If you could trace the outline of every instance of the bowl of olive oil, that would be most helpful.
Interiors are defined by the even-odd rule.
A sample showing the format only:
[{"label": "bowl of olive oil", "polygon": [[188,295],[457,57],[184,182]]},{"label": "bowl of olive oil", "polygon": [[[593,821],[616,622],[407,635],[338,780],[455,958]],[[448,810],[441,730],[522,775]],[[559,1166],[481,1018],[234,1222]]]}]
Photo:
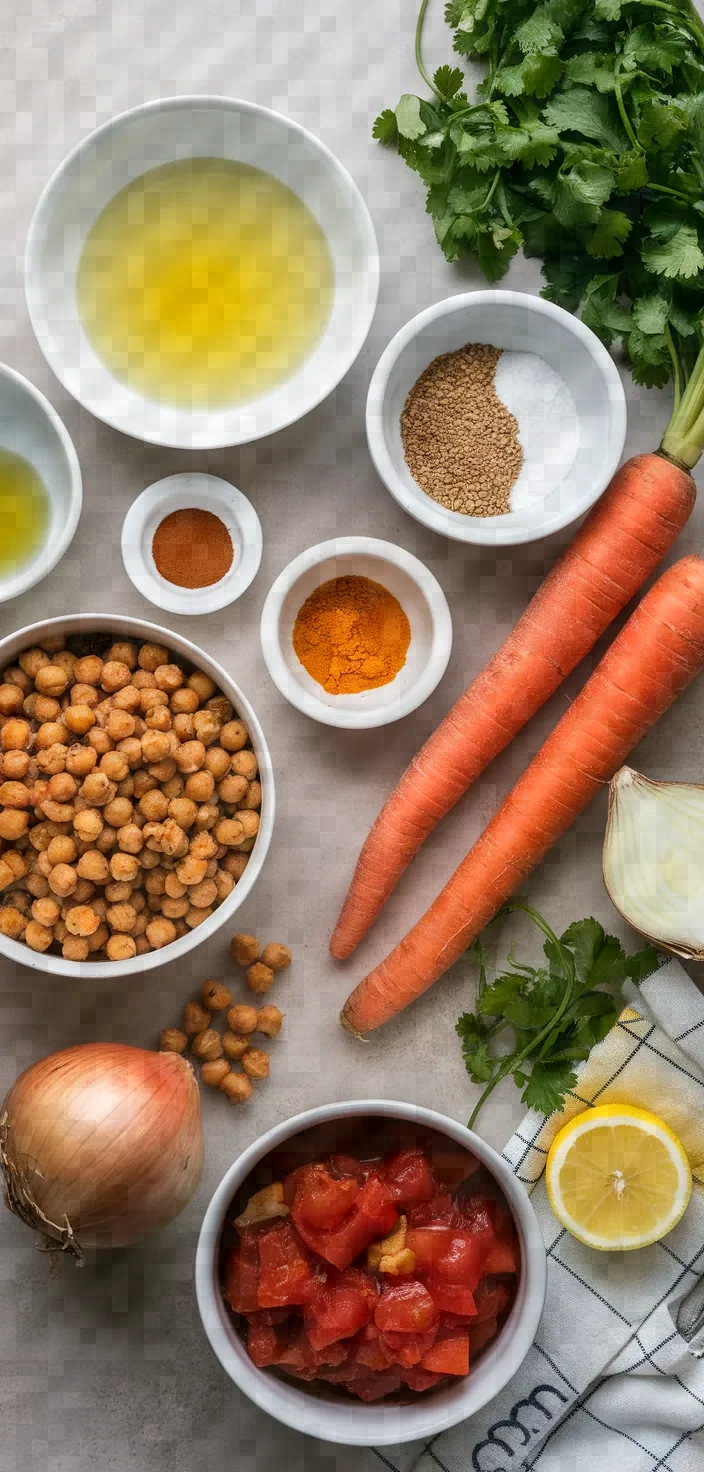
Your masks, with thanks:
[{"label": "bowl of olive oil", "polygon": [[37,206],[28,237],[25,272],[28,308],[36,336],[50,366],[68,390],[99,419],[148,442],[191,449],[219,447],[253,441],[298,420],[331,392],[355,360],[371,325],[378,288],[378,254],[372,223],[362,196],[346,170],[315,137],[283,116],[250,103],[216,97],[183,97],[149,103],[110,121],[77,146],[50,181]]},{"label": "bowl of olive oil", "polygon": [[65,553],[75,533],[82,505],[82,486],[79,462],[72,442],[56,411],[33,385],[9,367],[0,364],[0,603],[17,597],[46,576]]}]

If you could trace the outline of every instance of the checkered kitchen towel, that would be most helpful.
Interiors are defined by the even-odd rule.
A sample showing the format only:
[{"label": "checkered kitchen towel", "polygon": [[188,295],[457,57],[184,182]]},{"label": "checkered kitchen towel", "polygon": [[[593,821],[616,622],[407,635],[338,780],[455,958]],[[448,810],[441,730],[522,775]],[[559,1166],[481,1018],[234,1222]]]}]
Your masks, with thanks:
[{"label": "checkered kitchen towel", "polygon": [[[569,1097],[564,1113],[547,1119],[530,1112],[502,1152],[531,1193],[548,1253],[548,1285],[545,1311],[534,1345],[514,1379],[481,1413],[422,1446],[373,1451],[364,1467],[410,1472],[600,1472],[704,1472],[704,1216],[704,998],[674,959],[627,996],[632,1003],[580,1071],[578,1091]],[[670,1124],[687,1150],[695,1178],[692,1201],[681,1223],[660,1243],[633,1253],[598,1253],[580,1244],[560,1227],[550,1209],[542,1176],[549,1145],[563,1122],[597,1102],[627,1102],[654,1110]]]}]

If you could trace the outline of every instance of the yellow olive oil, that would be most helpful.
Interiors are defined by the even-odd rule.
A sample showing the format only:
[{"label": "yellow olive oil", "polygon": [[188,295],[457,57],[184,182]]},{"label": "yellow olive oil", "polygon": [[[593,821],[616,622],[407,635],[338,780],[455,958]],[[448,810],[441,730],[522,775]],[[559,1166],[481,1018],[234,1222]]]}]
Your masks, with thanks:
[{"label": "yellow olive oil", "polygon": [[49,498],[42,481],[32,465],[23,458],[10,451],[0,448],[0,577],[11,577],[34,557],[46,539],[50,516]]},{"label": "yellow olive oil", "polygon": [[319,340],[332,309],[333,265],[325,234],[305,204],[282,183],[256,168],[220,158],[188,158],[152,169],[121,190],[100,213],[87,236],[78,267],[77,293],[80,318],[96,353],[115,376],[147,397],[177,406],[203,409],[246,402],[282,383],[294,373]]}]

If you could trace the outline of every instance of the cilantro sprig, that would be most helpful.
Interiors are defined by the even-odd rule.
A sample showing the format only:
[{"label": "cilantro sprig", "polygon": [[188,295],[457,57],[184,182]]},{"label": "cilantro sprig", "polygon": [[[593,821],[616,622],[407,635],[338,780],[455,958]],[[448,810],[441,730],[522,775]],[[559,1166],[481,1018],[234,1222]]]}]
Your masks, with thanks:
[{"label": "cilantro sprig", "polygon": [[436,237],[449,262],[473,256],[489,280],[499,280],[519,249],[543,260],[544,296],[581,316],[606,344],[621,342],[637,382],[650,387],[674,382],[675,412],[663,448],[689,466],[697,462],[704,442],[704,362],[687,397],[704,336],[704,26],[689,0],[507,0],[448,0],[445,13],[459,56],[481,62],[486,72],[473,101],[467,96],[461,67],[444,65],[429,77],[420,51],[427,0],[422,0],[416,33],[416,59],[430,99],[408,93],[375,120],[374,137],[395,148],[424,182]]},{"label": "cilantro sprig", "polygon": [[[547,964],[535,967],[518,963],[511,951],[508,968],[489,983],[486,974],[486,958],[481,938],[472,950],[480,972],[475,1013],[463,1013],[456,1025],[465,1065],[472,1081],[486,1085],[468,1123],[471,1129],[488,1096],[503,1078],[512,1075],[526,1106],[548,1115],[562,1108],[566,1094],[578,1083],[574,1065],[587,1059],[593,1046],[606,1036],[621,1009],[615,990],[626,977],[639,982],[658,968],[658,952],[651,946],[627,957],[618,938],[606,935],[601,924],[591,917],[572,924],[559,939],[546,921],[528,904],[519,900],[507,904],[501,913],[524,912],[545,935],[544,952]],[[509,1049],[496,1052],[496,1042],[504,1043],[508,1033]]]}]

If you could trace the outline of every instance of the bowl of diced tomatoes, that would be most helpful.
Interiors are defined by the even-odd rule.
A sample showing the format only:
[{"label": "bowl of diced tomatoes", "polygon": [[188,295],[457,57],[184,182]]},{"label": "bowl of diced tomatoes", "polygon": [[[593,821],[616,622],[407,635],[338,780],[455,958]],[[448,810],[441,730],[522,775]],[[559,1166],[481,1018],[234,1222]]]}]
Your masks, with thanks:
[{"label": "bowl of diced tomatoes", "polygon": [[330,1441],[353,1445],[391,1444],[433,1435],[473,1414],[492,1399],[518,1370],[536,1334],[545,1297],[546,1263],[542,1237],[529,1196],[506,1162],[489,1146],[463,1126],[431,1110],[395,1101],[351,1101],[313,1109],[277,1126],[247,1149],[225,1174],[206,1211],[196,1255],[196,1292],[204,1328],[213,1350],[231,1379],[257,1404],[286,1425]]}]

